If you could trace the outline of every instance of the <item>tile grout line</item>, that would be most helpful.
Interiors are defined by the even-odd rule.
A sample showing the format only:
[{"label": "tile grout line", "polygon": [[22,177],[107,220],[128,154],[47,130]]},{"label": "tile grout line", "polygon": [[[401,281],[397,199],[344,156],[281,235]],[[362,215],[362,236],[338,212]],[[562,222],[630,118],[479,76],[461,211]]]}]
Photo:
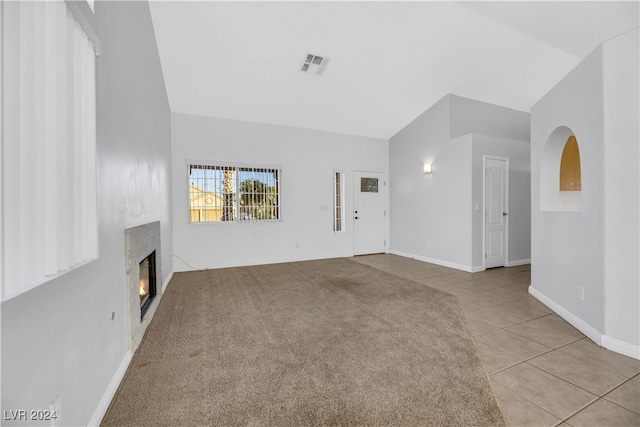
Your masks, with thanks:
[{"label": "tile grout line", "polygon": [[631,412],[638,414],[640,417],[640,408],[638,413],[635,410],[629,409],[621,405],[617,404],[617,403],[606,398],[606,396],[610,394],[617,389],[630,382],[635,381],[634,378],[639,375],[637,374],[632,377],[627,379],[627,380],[610,390],[602,396],[602,399],[606,400],[608,402],[616,405]]},{"label": "tile grout line", "polygon": [[[557,425],[561,424],[564,420],[560,417],[553,414],[538,404],[530,400],[516,391],[512,389],[506,385],[496,380],[494,380],[490,378],[493,382],[494,381],[514,394],[535,406],[544,412],[560,420],[560,421]],[[513,366],[514,367],[527,362],[521,362]]]},{"label": "tile grout line", "polygon": [[[531,367],[542,370],[544,372],[562,381],[572,385],[596,397],[596,399],[581,407],[564,419],[562,419],[551,413],[526,397],[518,393],[506,385],[496,380],[496,382],[510,391],[546,412],[562,420],[554,426],[557,426],[561,424],[585,409],[601,400],[604,400],[630,412],[636,413],[614,402],[608,400],[605,396],[621,386],[632,380],[639,374],[625,380],[625,381],[609,390],[600,396],[582,387],[543,369],[529,363],[528,361],[569,345],[577,341],[573,341],[555,349],[552,349],[548,351],[532,357],[506,368],[497,371],[490,375],[490,380],[493,375],[522,364],[526,364]],[[594,366],[598,366],[590,363],[591,362],[585,362]]]},{"label": "tile grout line", "polygon": [[[587,391],[590,394],[597,398],[584,405],[571,414],[565,418],[559,417],[551,413],[526,397],[521,395],[504,384],[503,384],[498,381],[497,382],[501,385],[509,390],[515,394],[521,397],[530,403],[538,407],[548,413],[561,420],[556,426],[565,422],[572,417],[583,410],[590,406],[594,404],[604,398]],[[535,368],[541,369],[529,364],[525,361],[524,363]],[[559,378],[563,381],[569,383],[565,380]],[[587,390],[580,388],[585,391]],[[513,365],[518,366],[519,365]]]},{"label": "tile grout line", "polygon": [[[568,424],[572,426],[572,425],[567,422],[570,418],[576,415],[585,409],[595,404],[599,401],[602,400],[606,400],[604,397],[598,397],[597,399],[581,408],[573,413],[561,422],[565,422]],[[607,400],[607,401],[608,402],[613,404],[617,406],[630,412],[633,412],[621,406]]]},{"label": "tile grout line", "polygon": [[[529,321],[538,319],[552,314],[543,314],[543,315],[525,320],[519,321],[515,323],[511,324],[501,327],[499,327],[489,321],[485,321],[497,327],[495,329],[489,331],[483,332],[481,334],[492,332],[499,329],[506,329],[506,328],[518,325],[529,322]],[[488,308],[493,308],[491,307],[485,307]],[[514,333],[516,332],[508,331]],[[515,333],[518,335],[520,334]],[[527,337],[522,337],[525,338]],[[541,344],[543,343],[538,343]]]},{"label": "tile grout line", "polygon": [[[627,377],[627,375],[621,373],[613,370],[607,367],[601,366],[591,362],[572,355],[573,354],[560,350],[566,347],[579,341],[586,340],[591,343],[604,350],[608,350],[603,347],[599,346],[591,341],[587,336],[586,336],[578,340],[562,345],[556,349],[559,350],[566,354],[584,362],[600,368],[612,373],[625,377]],[[637,376],[640,375],[640,371],[627,378],[628,379],[632,379]]]},{"label": "tile grout line", "polygon": [[[504,329],[523,338],[527,339],[539,344],[543,345],[547,347],[551,347],[548,345],[540,342],[535,340],[535,339],[527,337],[516,332],[506,329],[508,327],[514,326],[516,325],[511,325],[504,328],[502,329]],[[552,350],[555,350],[570,344],[574,343],[583,339],[587,337],[583,335],[583,336],[579,338],[564,344],[558,347],[552,348]],[[554,314],[548,314],[547,316],[553,316],[552,315]],[[540,319],[538,318],[534,319],[530,319],[533,320]],[[522,323],[526,323],[529,321],[524,321],[526,322],[522,322]],[[546,316],[541,316],[540,318],[541,318]]]}]

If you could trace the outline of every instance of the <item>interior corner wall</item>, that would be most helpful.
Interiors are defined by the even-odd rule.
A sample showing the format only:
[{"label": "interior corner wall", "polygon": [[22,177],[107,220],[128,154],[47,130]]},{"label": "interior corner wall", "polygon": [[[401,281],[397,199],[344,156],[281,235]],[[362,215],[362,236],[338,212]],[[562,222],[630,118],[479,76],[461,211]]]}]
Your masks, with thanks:
[{"label": "interior corner wall", "polygon": [[[86,425],[92,420],[98,423],[118,382],[114,380],[130,356],[128,349],[125,255],[125,228],[150,221],[161,221],[162,254],[171,254],[170,112],[147,2],[95,2],[95,15],[102,51],[96,59],[97,77],[97,182],[99,259],[2,303],[2,410],[49,410],[55,400],[59,425]],[[163,256],[164,278],[170,274],[171,258]],[[25,425],[24,421],[3,419],[2,425]]]},{"label": "interior corner wall", "polygon": [[484,156],[493,156],[509,159],[509,164],[508,247],[507,266],[526,264],[530,263],[531,255],[531,210],[530,143],[483,135],[473,134],[472,139],[472,184],[473,202],[472,211],[473,247],[472,264],[475,270],[482,269],[484,262],[484,251],[483,226],[484,218],[483,201]]},{"label": "interior corner wall", "polygon": [[[388,140],[378,139],[281,126],[176,113],[172,113],[172,127],[174,248],[173,252],[176,271],[283,262],[334,257],[353,256],[353,170],[388,172]],[[254,164],[281,167],[281,220],[271,222],[221,223],[189,223],[188,178],[187,161]],[[337,233],[332,230],[333,212],[333,173],[339,170],[345,172],[345,231]]]},{"label": "interior corner wall", "polygon": [[[639,111],[638,29],[603,43],[532,108],[532,283],[530,292],[544,302],[597,343],[617,352],[640,359],[640,287],[639,266],[640,177],[638,165]],[[541,185],[541,163],[549,135],[560,126],[568,127],[576,137],[580,151],[582,186],[582,206],[580,212],[545,211],[540,208]],[[584,301],[579,298],[581,287],[584,291]]]},{"label": "interior corner wall", "polygon": [[[530,114],[453,95],[447,95],[390,139],[391,252],[467,271],[477,271],[483,268],[482,247],[482,154],[490,154],[513,158],[511,167],[523,174],[515,173],[512,199],[516,204],[512,250],[508,258],[514,261],[529,260],[529,214],[525,212],[528,207],[528,144],[519,141],[528,142]],[[423,163],[432,163],[434,172],[430,175],[423,174]],[[475,210],[475,203],[480,203],[480,211]]]},{"label": "interior corner wall", "polygon": [[[532,172],[532,275],[531,292],[588,336],[600,343],[600,338],[604,329],[605,274],[603,261],[605,244],[603,224],[604,210],[603,197],[605,176],[603,167],[604,149],[604,125],[602,73],[602,49],[598,48],[564,78],[531,109],[532,130],[531,154]],[[561,126],[568,127],[575,135],[579,146],[582,176],[582,210],[578,212],[550,211],[541,209],[541,171],[545,147],[551,134]],[[584,301],[579,300],[580,288],[584,288]]]},{"label": "interior corner wall", "polygon": [[640,332],[640,260],[639,237],[640,213],[639,122],[640,115],[639,102],[640,87],[639,52],[640,29],[603,43],[604,136],[604,161],[605,175],[604,200],[605,212],[604,221],[605,255],[605,317],[603,345],[611,347],[630,345],[629,351],[639,358]]},{"label": "interior corner wall", "polygon": [[530,117],[529,113],[455,95],[449,95],[450,110],[449,133],[451,138],[468,134],[486,135],[502,139],[530,143]]},{"label": "interior corner wall", "polygon": [[[446,96],[391,138],[389,144],[390,186],[390,210],[391,252],[465,270],[471,269],[471,221],[469,216],[471,199],[471,137],[462,137],[453,143],[449,140],[449,109],[450,97]],[[423,163],[432,163],[433,174],[424,175]]]}]

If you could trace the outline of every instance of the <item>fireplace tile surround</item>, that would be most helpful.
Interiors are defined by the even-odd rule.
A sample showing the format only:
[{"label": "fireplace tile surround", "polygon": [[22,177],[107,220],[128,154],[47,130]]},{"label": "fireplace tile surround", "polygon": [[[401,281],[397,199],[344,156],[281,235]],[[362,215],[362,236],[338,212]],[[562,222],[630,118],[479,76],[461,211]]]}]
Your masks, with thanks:
[{"label": "fireplace tile surround", "polygon": [[[161,261],[162,257],[161,252],[160,221],[153,222],[130,228],[125,230],[126,279],[128,306],[129,347],[132,352],[136,350],[140,343],[147,327],[154,315],[161,298],[163,278]],[[140,270],[140,262],[150,255],[155,250],[155,265],[156,273],[157,295],[151,302],[143,318],[141,320],[141,312],[139,286]]]}]

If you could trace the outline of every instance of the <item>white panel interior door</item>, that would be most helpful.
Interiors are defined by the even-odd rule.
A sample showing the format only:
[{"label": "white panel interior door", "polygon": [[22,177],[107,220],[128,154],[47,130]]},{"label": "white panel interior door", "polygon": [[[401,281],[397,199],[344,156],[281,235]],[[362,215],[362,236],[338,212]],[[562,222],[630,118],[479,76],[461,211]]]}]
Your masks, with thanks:
[{"label": "white panel interior door", "polygon": [[356,171],[354,174],[354,254],[359,255],[385,252],[385,188],[384,173],[378,172],[364,172]]},{"label": "white panel interior door", "polygon": [[497,267],[506,265],[507,249],[506,239],[508,218],[507,205],[508,168],[507,161],[502,159],[485,158],[485,268]]}]

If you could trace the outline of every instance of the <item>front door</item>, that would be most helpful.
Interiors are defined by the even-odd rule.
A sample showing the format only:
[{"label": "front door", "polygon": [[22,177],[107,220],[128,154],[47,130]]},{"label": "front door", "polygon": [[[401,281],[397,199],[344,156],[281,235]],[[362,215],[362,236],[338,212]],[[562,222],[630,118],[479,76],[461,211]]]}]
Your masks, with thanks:
[{"label": "front door", "polygon": [[385,186],[384,173],[380,172],[364,172],[356,171],[354,174],[354,254],[359,255],[385,252],[385,218],[386,214],[385,209]]},{"label": "front door", "polygon": [[507,205],[508,183],[507,175],[508,171],[508,163],[507,159],[501,159],[485,157],[485,268],[497,267],[506,265],[507,255],[507,244],[506,240],[508,219]]}]

